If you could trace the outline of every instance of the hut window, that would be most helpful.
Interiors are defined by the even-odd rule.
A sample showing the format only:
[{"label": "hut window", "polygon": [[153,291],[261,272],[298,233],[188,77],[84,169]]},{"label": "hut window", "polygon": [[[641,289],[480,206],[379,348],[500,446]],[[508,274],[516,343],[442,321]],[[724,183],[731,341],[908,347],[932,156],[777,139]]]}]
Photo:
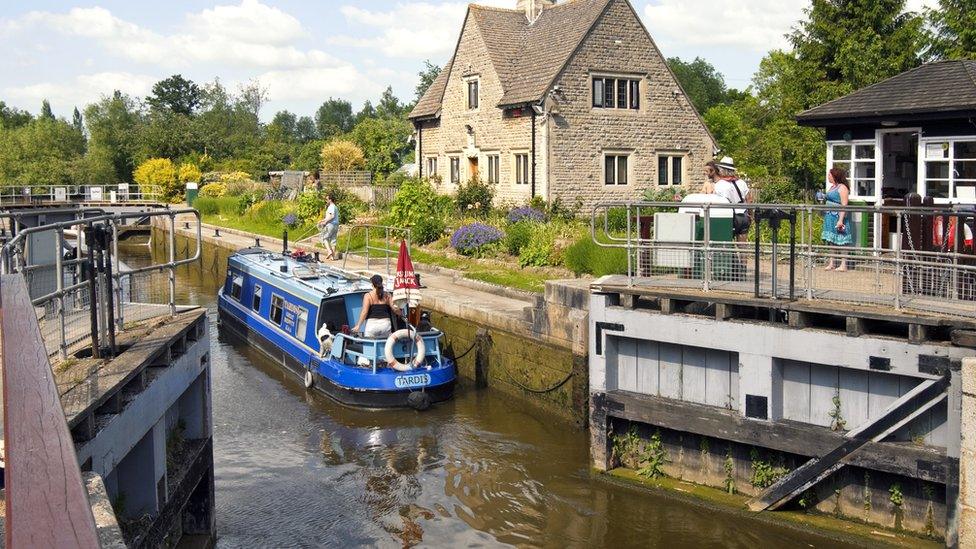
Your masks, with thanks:
[{"label": "hut window", "polygon": [[876,145],[873,141],[860,143],[841,143],[831,144],[829,152],[830,167],[843,169],[848,175],[854,196],[861,197],[875,197],[877,185],[876,166]]},{"label": "hut window", "polygon": [[976,202],[976,140],[950,139],[924,142],[924,159],[925,195],[936,198],[950,198],[957,199],[970,203]]}]

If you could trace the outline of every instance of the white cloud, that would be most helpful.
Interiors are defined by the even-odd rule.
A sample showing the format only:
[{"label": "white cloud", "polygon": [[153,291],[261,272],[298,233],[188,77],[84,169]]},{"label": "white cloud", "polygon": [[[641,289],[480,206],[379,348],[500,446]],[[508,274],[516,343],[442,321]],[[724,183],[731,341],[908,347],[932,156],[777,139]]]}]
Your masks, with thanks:
[{"label": "white cloud", "polygon": [[235,41],[270,44],[286,44],[308,34],[298,19],[276,8],[262,4],[257,0],[242,0],[240,5],[217,6],[187,16],[187,21],[193,34],[206,35],[216,35]]},{"label": "white cloud", "polygon": [[142,96],[149,92],[157,78],[153,76],[123,72],[99,72],[76,76],[72,80],[55,82],[45,82],[19,86],[9,86],[2,89],[3,95],[22,105],[39,105],[45,99],[49,100],[57,114],[65,116],[70,115],[70,109],[76,106],[80,109],[115,90],[134,96]]},{"label": "white cloud", "polygon": [[784,36],[803,15],[802,9],[809,5],[809,0],[751,0],[747,2],[731,2],[727,0],[661,0],[656,3],[646,5],[643,11],[644,20],[650,32],[661,45],[667,49],[671,46],[729,46],[748,50],[765,52],[773,48],[782,48],[788,46]]},{"label": "white cloud", "polygon": [[326,97],[337,96],[345,97],[354,96],[372,96],[379,95],[383,88],[351,66],[310,68],[268,71],[258,77],[262,85],[268,89],[269,96],[276,101],[321,100]]},{"label": "white cloud", "polygon": [[[355,36],[343,35],[330,38],[329,43],[333,44],[374,49],[388,57],[416,59],[430,59],[440,63],[446,62],[454,50],[468,4],[461,2],[416,2],[399,2],[387,11],[369,10],[351,5],[343,6],[340,11],[349,23],[363,27],[374,29],[377,33],[370,36],[364,31]],[[512,9],[515,5],[515,0],[479,0],[478,4]]]}]

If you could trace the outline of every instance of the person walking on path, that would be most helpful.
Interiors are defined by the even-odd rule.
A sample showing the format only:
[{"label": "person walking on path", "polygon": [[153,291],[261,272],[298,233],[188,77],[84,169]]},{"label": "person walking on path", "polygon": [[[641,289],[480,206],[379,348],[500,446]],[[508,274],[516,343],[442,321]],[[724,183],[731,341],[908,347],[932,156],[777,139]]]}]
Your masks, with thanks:
[{"label": "person walking on path", "polygon": [[[824,216],[823,227],[821,237],[824,242],[838,246],[849,246],[853,245],[854,224],[848,212],[842,211],[828,211]],[[846,172],[839,168],[833,168],[828,173],[828,181],[830,186],[826,195],[826,203],[844,206],[848,206],[850,190]],[[846,255],[842,255],[838,265],[832,256],[824,269],[828,271],[834,270],[841,272],[848,270]]]},{"label": "person walking on path", "polygon": [[318,224],[319,229],[321,230],[320,237],[322,245],[326,248],[327,253],[326,260],[333,260],[337,259],[336,252],[337,240],[339,229],[339,210],[332,192],[327,195],[328,206],[323,219]]}]

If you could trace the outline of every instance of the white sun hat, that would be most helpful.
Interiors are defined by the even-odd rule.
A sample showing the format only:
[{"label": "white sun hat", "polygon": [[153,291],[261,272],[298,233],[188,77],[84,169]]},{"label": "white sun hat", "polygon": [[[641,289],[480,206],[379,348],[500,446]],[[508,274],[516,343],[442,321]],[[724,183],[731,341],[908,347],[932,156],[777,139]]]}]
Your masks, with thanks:
[{"label": "white sun hat", "polygon": [[732,157],[728,156],[724,156],[716,163],[718,167],[726,169],[734,172],[736,169],[734,161]]}]

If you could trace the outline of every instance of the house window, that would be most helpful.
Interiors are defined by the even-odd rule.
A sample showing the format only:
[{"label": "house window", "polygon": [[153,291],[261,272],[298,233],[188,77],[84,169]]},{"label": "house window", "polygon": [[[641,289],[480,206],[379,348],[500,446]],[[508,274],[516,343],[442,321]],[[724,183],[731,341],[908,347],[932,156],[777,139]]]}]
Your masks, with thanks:
[{"label": "house window", "polygon": [[478,109],[479,105],[479,80],[475,79],[467,81],[467,108],[470,110]]},{"label": "house window", "polygon": [[829,148],[829,165],[834,168],[840,168],[845,170],[851,183],[852,194],[857,197],[875,197],[877,185],[876,166],[876,147],[874,141],[868,142],[859,142],[831,144]]},{"label": "house window", "polygon": [[592,106],[596,108],[640,110],[640,79],[606,78],[601,77],[592,79]]},{"label": "house window", "polygon": [[460,183],[460,157],[451,157],[450,160],[450,179],[451,183],[456,185]]},{"label": "house window", "polygon": [[514,155],[515,163],[515,183],[520,185],[529,183],[529,155],[526,153],[518,153]]},{"label": "house window", "polygon": [[256,284],[254,288],[254,292],[252,298],[252,310],[256,311],[260,310],[262,295],[262,289],[261,285]]},{"label": "house window", "polygon": [[629,155],[625,154],[606,154],[604,158],[604,181],[605,185],[624,185],[628,184]]},{"label": "house window", "polygon": [[283,313],[284,301],[282,297],[274,294],[272,296],[270,312],[270,320],[275,324],[280,326],[282,319]]},{"label": "house window", "polygon": [[923,142],[924,152],[924,161],[925,195],[935,198],[949,198],[958,199],[968,202],[976,202],[976,139],[951,139]]},{"label": "house window", "polygon": [[233,275],[231,283],[231,297],[240,302],[241,297],[243,281],[243,275]]},{"label": "house window", "polygon": [[684,181],[684,155],[658,155],[658,186],[681,185]]},{"label": "house window", "polygon": [[427,171],[427,177],[429,178],[437,176],[437,165],[438,163],[436,155],[435,157],[427,157],[427,163],[426,167]]},{"label": "house window", "polygon": [[500,155],[487,155],[488,173],[488,183],[495,184],[499,183]]}]

